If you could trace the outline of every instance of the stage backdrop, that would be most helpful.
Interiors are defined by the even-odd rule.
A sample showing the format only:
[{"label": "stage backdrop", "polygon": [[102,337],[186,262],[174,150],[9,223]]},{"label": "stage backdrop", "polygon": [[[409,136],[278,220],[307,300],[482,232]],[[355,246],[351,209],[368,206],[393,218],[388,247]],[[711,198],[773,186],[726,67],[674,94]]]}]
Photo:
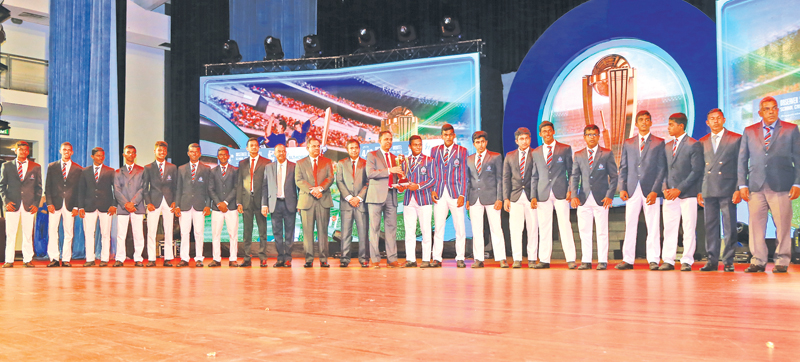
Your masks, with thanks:
[{"label": "stage backdrop", "polygon": [[[305,138],[313,136],[324,140],[323,155],[336,161],[347,157],[345,143],[350,137],[361,140],[361,157],[378,148],[378,134],[388,121],[395,137],[392,153],[410,155],[406,141],[413,133],[423,137],[423,153],[429,155],[432,147],[441,143],[440,126],[446,122],[454,126],[459,144],[474,152],[470,135],[480,127],[480,108],[479,55],[475,53],[338,69],[203,77],[200,82],[200,143],[204,162],[216,167],[216,152],[221,145],[231,149],[231,163],[235,165],[247,156],[246,144],[249,137],[259,137],[262,156],[275,160],[274,145],[290,138],[297,139],[297,147],[288,147],[288,159],[295,162],[308,155],[304,146]],[[340,229],[338,191],[335,186],[332,191],[334,199],[329,235]],[[398,217],[398,240],[404,239],[403,218]],[[210,241],[210,216],[207,220],[206,240]],[[296,235],[302,241],[298,216]],[[272,240],[271,225],[268,221],[268,239]],[[453,235],[453,226],[445,228]],[[455,236],[446,235],[445,241]]]}]

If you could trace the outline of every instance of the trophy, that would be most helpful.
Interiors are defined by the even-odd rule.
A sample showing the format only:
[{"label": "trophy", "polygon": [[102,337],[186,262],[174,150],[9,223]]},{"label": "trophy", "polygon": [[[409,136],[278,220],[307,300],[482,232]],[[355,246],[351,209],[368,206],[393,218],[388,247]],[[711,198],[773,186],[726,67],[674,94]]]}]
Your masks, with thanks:
[{"label": "trophy", "polygon": [[595,124],[592,97],[595,92],[604,97],[609,97],[610,108],[608,125],[602,111],[600,113],[600,120],[604,146],[612,150],[617,166],[620,162],[622,145],[625,139],[633,135],[633,117],[637,111],[635,68],[632,68],[625,58],[616,54],[611,54],[600,59],[595,65],[591,75],[582,77],[583,89],[583,106],[586,125]]},{"label": "trophy", "polygon": [[381,121],[381,131],[390,130],[393,135],[395,140],[406,141],[412,136],[418,134],[418,126],[420,122],[419,118],[413,115],[412,110],[401,106],[397,106],[387,116],[387,118]]},{"label": "trophy", "polygon": [[402,154],[395,157],[395,162],[401,166],[403,173],[398,176],[397,184],[401,186],[406,187],[411,183],[406,176],[409,167],[407,158]]}]

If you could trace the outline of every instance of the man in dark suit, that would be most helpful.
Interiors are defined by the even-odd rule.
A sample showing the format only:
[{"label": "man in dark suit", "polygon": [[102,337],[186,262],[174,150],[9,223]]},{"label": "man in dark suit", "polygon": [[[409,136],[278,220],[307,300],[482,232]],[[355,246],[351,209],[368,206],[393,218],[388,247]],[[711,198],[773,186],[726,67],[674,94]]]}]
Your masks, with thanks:
[{"label": "man in dark suit", "polygon": [[245,253],[243,262],[240,267],[251,267],[252,250],[253,219],[255,218],[259,234],[259,250],[258,255],[261,267],[267,267],[266,245],[267,241],[266,232],[266,217],[261,214],[262,190],[265,167],[272,161],[259,155],[259,146],[257,138],[249,138],[246,148],[250,156],[239,162],[238,171],[237,194],[238,212],[243,215],[244,222],[243,237]]},{"label": "man in dark suit", "polygon": [[104,165],[105,153],[101,147],[94,147],[91,152],[93,164],[83,169],[79,182],[79,196],[78,201],[79,215],[83,220],[85,235],[86,263],[82,266],[90,267],[95,265],[95,233],[99,222],[101,237],[101,258],[100,267],[107,267],[110,254],[110,238],[112,222],[112,218],[116,213],[116,202],[113,189],[115,177],[115,170],[108,166]]},{"label": "man in dark suit", "polygon": [[433,159],[422,154],[422,138],[418,135],[414,135],[409,138],[409,147],[412,153],[410,157],[400,164],[408,182],[403,201],[403,213],[405,232],[405,241],[406,263],[403,267],[416,267],[416,226],[418,222],[422,235],[422,263],[419,267],[426,268],[431,267],[432,241],[431,237],[433,204],[432,197],[432,191],[435,181],[432,175],[433,165]]},{"label": "man in dark suit", "polygon": [[[527,239],[528,263],[529,267],[533,267],[538,257],[538,222],[536,212],[531,206],[531,178],[533,163],[530,146],[531,134],[528,128],[522,127],[515,131],[515,142],[519,148],[506,154],[503,166],[503,188],[504,210],[509,213],[509,226],[512,254],[513,268],[520,268],[523,255],[522,242],[522,231],[527,228]],[[508,266],[504,258],[500,263],[500,268],[507,268]]]},{"label": "man in dark suit", "polygon": [[664,140],[649,133],[652,125],[650,113],[644,109],[636,114],[637,135],[624,141],[622,149],[619,167],[619,182],[620,198],[626,202],[626,231],[623,246],[623,261],[614,267],[619,270],[633,269],[636,247],[638,225],[640,212],[644,209],[647,230],[646,248],[650,271],[659,269],[660,253],[660,207],[663,183],[666,172],[666,161]]},{"label": "man in dark suit", "polygon": [[576,254],[571,224],[569,220],[569,204],[571,199],[569,189],[569,180],[572,169],[572,151],[571,146],[555,141],[553,124],[544,120],[539,126],[539,134],[542,138],[543,144],[532,152],[534,166],[532,171],[531,182],[531,207],[537,210],[540,242],[539,255],[539,262],[534,268],[541,269],[549,268],[552,249],[552,226],[553,210],[556,213],[561,243],[569,269],[575,269]]},{"label": "man in dark suit", "polygon": [[334,181],[333,162],[329,159],[320,155],[320,140],[310,137],[306,143],[309,156],[298,161],[295,172],[295,182],[299,188],[297,209],[300,210],[301,221],[303,225],[303,242],[305,254],[305,268],[312,267],[314,256],[314,227],[316,227],[318,237],[320,266],[324,268],[330,267],[327,262],[328,252],[328,225],[330,218],[330,209],[333,205],[330,188]]},{"label": "man in dark suit", "polygon": [[473,144],[477,152],[467,158],[468,174],[468,187],[466,207],[469,213],[473,237],[473,250],[474,262],[471,268],[482,268],[484,264],[484,213],[488,219],[491,235],[492,249],[494,253],[495,260],[502,261],[506,259],[505,242],[501,225],[501,212],[503,201],[503,176],[502,172],[503,162],[501,154],[486,150],[488,133],[482,131],[477,131],[472,136]]},{"label": "man in dark suit", "polygon": [[265,179],[263,183],[261,212],[264,217],[270,212],[275,245],[278,253],[277,260],[273,267],[291,267],[291,249],[294,241],[298,196],[295,181],[295,163],[287,160],[286,146],[278,144],[275,148],[276,162],[268,164],[265,170]]},{"label": "man in dark suit", "polygon": [[366,161],[360,157],[360,142],[356,139],[349,139],[346,145],[348,157],[339,161],[337,166],[336,181],[340,194],[340,208],[342,251],[340,267],[348,267],[350,260],[350,248],[352,240],[353,222],[355,222],[359,238],[359,261],[362,267],[368,267],[368,251],[367,208],[364,202],[367,191]]},{"label": "man in dark suit", "polygon": [[[174,257],[173,236],[173,227],[175,203],[175,195],[177,184],[177,166],[166,161],[168,146],[165,141],[156,141],[154,151],[156,160],[152,163],[144,166],[144,198],[147,210],[147,248],[149,261],[146,267],[154,267],[156,258],[156,238],[159,216],[163,217],[164,241],[164,259],[163,266],[172,267],[171,261]],[[133,256],[135,260],[141,260],[141,254]],[[134,266],[143,267],[142,262],[136,262]]]},{"label": "man in dark suit", "polygon": [[678,243],[678,223],[682,220],[683,234],[683,251],[681,260],[681,271],[691,271],[691,266],[694,261],[693,255],[696,248],[697,195],[701,190],[703,167],[703,154],[702,145],[684,133],[689,121],[684,113],[676,113],[669,116],[668,133],[675,139],[666,144],[665,152],[667,161],[667,171],[664,182],[664,189],[663,214],[665,227],[662,254],[663,263],[658,270],[674,270]]},{"label": "man in dark suit", "polygon": [[211,202],[209,191],[211,180],[211,171],[210,167],[199,162],[201,151],[199,144],[193,143],[188,146],[187,153],[191,161],[179,167],[178,171],[177,196],[177,202],[175,213],[179,218],[181,231],[181,242],[180,253],[181,261],[176,267],[184,267],[189,265],[190,253],[190,230],[194,228],[195,246],[195,267],[203,267],[203,250],[205,217],[211,214],[210,206]]},{"label": "man in dark suit", "polygon": [[33,230],[35,218],[42,192],[41,166],[27,159],[30,152],[30,145],[24,141],[18,141],[15,145],[16,160],[9,162],[4,162],[0,171],[0,195],[5,206],[5,218],[6,240],[5,261],[3,268],[13,267],[15,255],[15,243],[19,226],[22,225],[22,250],[24,267],[34,267],[31,262],[34,255],[33,244]]},{"label": "man in dark suit", "polygon": [[212,254],[213,260],[209,263],[209,267],[219,267],[221,262],[221,236],[223,225],[227,226],[230,253],[228,267],[238,267],[237,257],[238,249],[238,212],[233,206],[237,205],[236,200],[237,194],[236,190],[237,180],[237,168],[229,164],[230,154],[228,148],[223,146],[218,149],[217,158],[219,162],[218,166],[211,171],[209,193],[211,201]]},{"label": "man in dark suit", "polygon": [[744,270],[749,273],[765,271],[768,255],[765,237],[768,211],[772,211],[773,219],[776,229],[776,245],[774,255],[775,266],[772,273],[787,273],[791,255],[791,239],[792,203],[800,194],[800,133],[796,125],[780,120],[777,101],[771,97],[765,97],[760,102],[759,115],[763,120],[746,128],[743,132],[738,159],[738,183],[742,199],[749,203],[749,245],[753,256],[749,267]]},{"label": "man in dark suit", "polygon": [[736,179],[738,157],[741,141],[741,136],[724,128],[725,119],[722,110],[715,108],[710,111],[707,116],[707,124],[712,132],[699,140],[704,149],[705,171],[703,177],[701,193],[697,197],[699,205],[704,207],[704,218],[706,233],[706,249],[708,256],[708,262],[699,271],[717,271],[720,258],[721,239],[720,230],[720,214],[722,218],[722,235],[725,240],[725,253],[722,257],[725,272],[734,272],[733,261],[737,239],[737,218],[736,205],[742,200],[737,186]]},{"label": "man in dark suit", "polygon": [[[49,216],[48,249],[48,255],[51,260],[47,267],[71,266],[72,246],[75,218],[78,214],[77,202],[78,192],[78,182],[82,170],[81,166],[71,160],[73,148],[69,142],[63,142],[60,149],[61,160],[49,164],[46,175],[45,186],[45,194]],[[58,225],[63,220],[64,239],[61,252],[59,251],[58,238]]]},{"label": "man in dark suit", "polygon": [[379,264],[381,259],[379,248],[380,228],[381,217],[384,217],[384,234],[387,258],[387,266],[391,268],[400,267],[397,257],[396,235],[397,223],[397,192],[406,190],[396,183],[404,176],[401,166],[397,162],[395,156],[389,152],[392,145],[392,133],[388,131],[380,131],[379,136],[380,149],[370,152],[367,158],[367,176],[369,180],[366,199],[369,215],[369,235],[371,264],[373,268],[380,268]]},{"label": "man in dark suit", "polygon": [[466,245],[465,214],[464,204],[466,200],[467,184],[467,173],[465,164],[468,156],[466,148],[455,143],[456,136],[452,125],[445,123],[441,129],[441,136],[444,144],[433,147],[430,154],[433,159],[433,176],[435,181],[432,192],[434,220],[433,255],[432,267],[440,267],[442,262],[443,244],[447,217],[449,212],[452,219],[456,238],[455,242],[457,266],[461,268],[465,268],[465,249]]},{"label": "man in dark suit", "polygon": [[126,145],[123,153],[124,165],[116,171],[114,183],[114,194],[119,206],[117,210],[117,233],[116,242],[117,246],[114,267],[122,267],[127,257],[126,248],[126,242],[128,225],[130,222],[134,244],[134,261],[139,263],[143,261],[142,254],[145,244],[143,229],[144,214],[145,210],[144,203],[144,167],[135,164],[136,154],[136,148],[131,145]]},{"label": "man in dark suit", "polygon": [[599,147],[600,130],[597,125],[592,124],[584,127],[584,137],[587,147],[575,153],[570,184],[571,206],[577,209],[578,226],[581,240],[581,248],[582,256],[579,270],[587,270],[592,268],[592,234],[593,220],[597,229],[598,270],[607,270],[609,241],[608,232],[608,210],[611,206],[618,182],[617,165],[613,154],[610,149]]}]

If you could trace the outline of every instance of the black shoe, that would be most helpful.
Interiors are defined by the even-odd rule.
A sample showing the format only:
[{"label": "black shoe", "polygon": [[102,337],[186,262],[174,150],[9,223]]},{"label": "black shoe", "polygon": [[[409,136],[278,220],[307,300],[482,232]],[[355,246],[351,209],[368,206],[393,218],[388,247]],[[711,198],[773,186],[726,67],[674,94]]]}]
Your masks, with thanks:
[{"label": "black shoe", "polygon": [[701,268],[698,270],[705,272],[714,271],[718,271],[718,264],[707,263],[706,265],[705,265]]},{"label": "black shoe", "polygon": [[350,262],[348,261],[343,261],[341,262],[340,263],[340,268],[346,268],[348,267]]},{"label": "black shoe", "polygon": [[549,269],[550,267],[550,263],[546,263],[540,262],[534,266],[534,269]]},{"label": "black shoe", "polygon": [[220,267],[221,265],[221,263],[214,260],[212,260],[208,265],[209,268]]},{"label": "black shoe", "polygon": [[65,267],[70,267],[72,266],[70,262],[62,262],[62,265],[60,266]]},{"label": "black shoe", "polygon": [[163,265],[163,267],[173,267],[173,264],[170,262],[172,261],[164,260]]},{"label": "black shoe", "polygon": [[53,260],[46,266],[49,267],[60,267],[60,262],[57,260]]},{"label": "black shoe", "polygon": [[309,268],[313,267],[313,262],[307,262],[304,264],[304,268]]},{"label": "black shoe", "polygon": [[279,268],[284,266],[284,262],[282,261],[277,261],[277,262],[273,264],[273,268]]},{"label": "black shoe", "polygon": [[567,263],[568,267],[568,269],[570,269],[571,270],[576,268],[576,263],[573,261]]},{"label": "black shoe", "polygon": [[188,267],[189,263],[186,261],[182,260],[175,266],[178,267]]},{"label": "black shoe", "polygon": [[482,261],[476,260],[476,262],[475,260],[471,266],[471,268],[475,269],[480,268],[484,268],[484,262]]},{"label": "black shoe", "polygon": [[423,261],[419,266],[421,268],[430,268],[431,266],[430,262]]},{"label": "black shoe", "polygon": [[458,260],[457,263],[457,268],[465,268],[466,266],[465,262],[462,260]]},{"label": "black shoe", "polygon": [[434,260],[430,262],[430,267],[433,268],[441,268],[442,266],[442,265],[441,261],[435,260]]},{"label": "black shoe", "polygon": [[231,268],[239,267],[239,265],[237,261],[229,261],[228,265],[230,269]]},{"label": "black shoe", "polygon": [[607,263],[605,262],[601,262],[603,263],[598,263],[596,270],[606,270],[607,268]]},{"label": "black shoe", "polygon": [[144,266],[143,262],[139,261],[134,263],[135,267],[144,267]]},{"label": "black shoe", "polygon": [[674,265],[668,263],[664,263],[657,269],[661,271],[666,271],[675,270],[675,269]]},{"label": "black shoe", "polygon": [[590,263],[581,263],[581,265],[577,267],[577,270],[589,270],[592,268],[592,264]]},{"label": "black shoe", "polygon": [[633,269],[633,265],[623,261],[624,262],[621,262],[615,266],[615,269],[620,270],[631,270]]},{"label": "black shoe", "polygon": [[784,265],[775,265],[772,271],[774,273],[787,273],[788,271],[788,266]]},{"label": "black shoe", "polygon": [[692,270],[692,266],[690,264],[686,263],[682,263],[681,266],[681,271],[687,271],[691,272]]},{"label": "black shoe", "polygon": [[416,261],[406,261],[406,262],[403,267],[406,268],[413,267],[417,267],[418,265]]},{"label": "black shoe", "polygon": [[745,273],[749,273],[764,272],[765,270],[765,266],[761,266],[754,264],[750,264],[744,271]]},{"label": "black shoe", "polygon": [[156,262],[152,260],[150,261],[144,266],[149,267],[154,267],[156,266]]},{"label": "black shoe", "polygon": [[114,262],[113,267],[123,267],[123,262],[117,260],[117,261]]},{"label": "black shoe", "polygon": [[649,270],[653,271],[657,271],[660,268],[658,263],[656,262],[650,262],[649,265]]},{"label": "black shoe", "polygon": [[251,261],[244,261],[243,263],[238,266],[239,267],[251,267],[252,265]]},{"label": "black shoe", "polygon": [[83,267],[90,267],[95,266],[95,262],[93,261],[89,262],[84,263]]},{"label": "black shoe", "polygon": [[735,270],[734,266],[731,264],[727,264],[725,265],[724,266],[724,272],[734,272]]},{"label": "black shoe", "polygon": [[360,262],[361,268],[369,268],[369,262],[367,261],[362,261]]},{"label": "black shoe", "polygon": [[106,261],[101,261],[99,265],[99,267],[104,267],[108,266],[108,262]]},{"label": "black shoe", "polygon": [[331,266],[326,262],[321,262],[320,265],[321,268],[328,268]]},{"label": "black shoe", "polygon": [[203,267],[204,265],[202,261],[195,261],[195,267]]}]

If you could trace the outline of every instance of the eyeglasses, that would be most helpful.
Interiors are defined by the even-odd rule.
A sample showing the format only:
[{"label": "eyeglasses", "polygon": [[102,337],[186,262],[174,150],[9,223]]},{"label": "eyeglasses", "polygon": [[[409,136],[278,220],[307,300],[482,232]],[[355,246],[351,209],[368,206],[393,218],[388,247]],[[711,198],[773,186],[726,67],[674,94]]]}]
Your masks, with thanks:
[{"label": "eyeglasses", "polygon": [[584,134],[585,137],[599,137],[599,134],[595,133],[591,133],[593,134]]}]

